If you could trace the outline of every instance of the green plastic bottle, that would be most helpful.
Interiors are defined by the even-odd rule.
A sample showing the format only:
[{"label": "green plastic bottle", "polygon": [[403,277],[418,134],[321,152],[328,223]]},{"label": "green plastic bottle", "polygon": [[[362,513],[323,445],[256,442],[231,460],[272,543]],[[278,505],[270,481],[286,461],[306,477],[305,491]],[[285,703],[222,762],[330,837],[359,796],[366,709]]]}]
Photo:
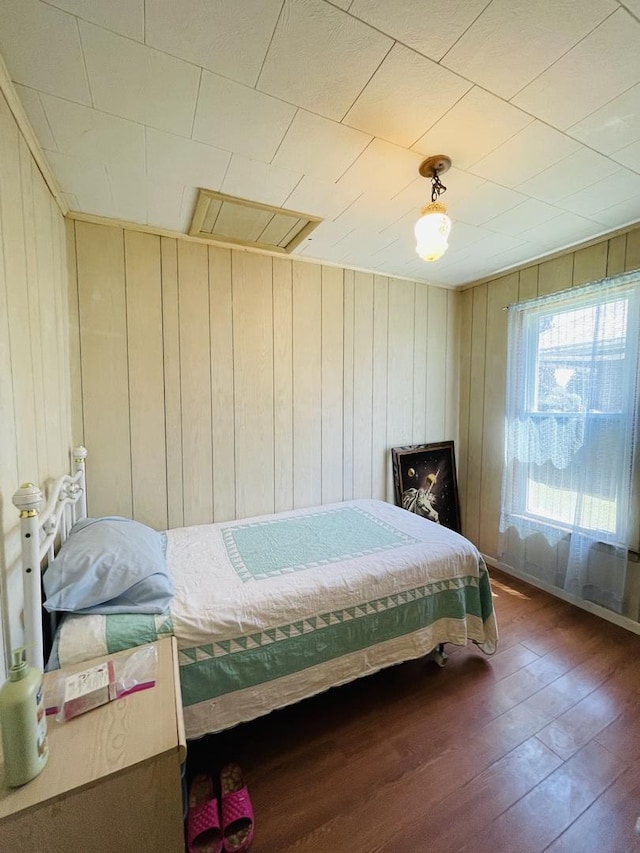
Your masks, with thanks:
[{"label": "green plastic bottle", "polygon": [[46,764],[48,756],[47,723],[43,695],[43,676],[39,670],[27,664],[23,647],[12,651],[12,660],[8,679],[0,690],[0,725],[2,736],[6,786],[17,787],[24,784],[39,774]]}]

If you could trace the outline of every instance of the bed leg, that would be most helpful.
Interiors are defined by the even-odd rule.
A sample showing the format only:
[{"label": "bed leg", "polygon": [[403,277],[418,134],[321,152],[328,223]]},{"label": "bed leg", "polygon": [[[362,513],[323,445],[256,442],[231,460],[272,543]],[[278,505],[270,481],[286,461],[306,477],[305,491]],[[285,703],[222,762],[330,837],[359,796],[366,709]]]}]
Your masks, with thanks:
[{"label": "bed leg", "polygon": [[444,643],[440,643],[436,648],[433,653],[433,658],[436,664],[441,667],[444,667],[448,659],[448,657],[444,649]]}]

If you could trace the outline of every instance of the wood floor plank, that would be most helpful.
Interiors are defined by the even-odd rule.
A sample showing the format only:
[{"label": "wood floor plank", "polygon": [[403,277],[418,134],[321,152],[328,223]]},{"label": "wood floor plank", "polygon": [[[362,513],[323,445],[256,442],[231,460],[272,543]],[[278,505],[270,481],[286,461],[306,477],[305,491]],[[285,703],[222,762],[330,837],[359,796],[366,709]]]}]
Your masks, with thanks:
[{"label": "wood floor plank", "polygon": [[638,853],[640,840],[633,830],[640,808],[640,715],[636,710],[640,687],[640,637],[502,573],[494,572],[495,604],[500,635],[499,651],[490,659],[474,646],[452,647],[447,665],[441,669],[428,659],[407,662],[188,746],[188,776],[203,769],[216,775],[223,764],[232,760],[243,766],[256,814],[256,835],[251,853],[327,853],[334,850],[352,853],[443,853],[466,850],[475,853]]}]

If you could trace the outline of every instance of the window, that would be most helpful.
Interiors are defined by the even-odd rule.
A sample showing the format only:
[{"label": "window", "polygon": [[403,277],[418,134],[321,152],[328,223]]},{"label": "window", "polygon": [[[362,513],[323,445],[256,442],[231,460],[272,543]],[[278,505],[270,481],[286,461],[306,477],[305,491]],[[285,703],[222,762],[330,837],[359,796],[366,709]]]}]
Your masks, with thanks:
[{"label": "window", "polygon": [[[523,312],[524,344],[529,350],[520,418],[533,420],[546,435],[546,440],[561,443],[556,449],[556,458],[563,457],[559,465],[548,460],[540,465],[532,457],[519,467],[518,512],[547,523],[617,534],[625,520],[619,518],[619,509],[625,505],[618,494],[623,481],[611,477],[611,457],[624,443],[624,433],[629,417],[628,405],[634,399],[628,384],[634,379],[637,342],[628,321],[630,314],[638,315],[637,293],[630,291],[602,298],[592,294],[570,298],[569,304],[543,305]],[[544,429],[543,422],[552,418],[555,422],[555,430]],[[587,489],[581,489],[588,470]]]},{"label": "window", "polygon": [[[637,461],[634,470],[634,447],[637,443],[640,304],[640,275],[636,273],[510,306],[505,433],[505,452],[500,529],[503,534],[516,530],[520,541],[534,534],[543,534],[551,550],[543,551],[547,565],[539,568],[541,578],[581,596],[619,610],[622,602],[628,547],[638,548],[638,506]],[[504,547],[526,563],[525,572],[532,573],[532,550],[514,548],[512,542]],[[610,572],[604,565],[607,548],[613,555]],[[558,548],[561,540],[568,541],[568,547]]]}]

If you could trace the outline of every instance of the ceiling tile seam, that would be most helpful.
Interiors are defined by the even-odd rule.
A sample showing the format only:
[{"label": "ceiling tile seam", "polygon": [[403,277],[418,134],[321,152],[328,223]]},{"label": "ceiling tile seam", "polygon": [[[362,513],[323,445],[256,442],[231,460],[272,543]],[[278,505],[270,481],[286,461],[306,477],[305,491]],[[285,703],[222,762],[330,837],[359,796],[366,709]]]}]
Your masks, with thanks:
[{"label": "ceiling tile seam", "polygon": [[493,2],[493,0],[489,0],[473,20],[449,47],[438,61],[446,69],[453,70],[443,62],[457,44],[475,24]]},{"label": "ceiling tile seam", "polygon": [[[598,112],[629,92],[636,87],[640,85],[640,81],[636,81],[605,104],[597,107],[589,113],[568,127],[564,132],[569,136],[587,147],[587,143],[583,142],[582,140],[571,135],[571,131],[578,125],[590,118]],[[603,156],[608,157],[609,155],[591,148]],[[610,153],[612,154],[623,149],[616,149]]]},{"label": "ceiling tile seam", "polygon": [[[91,83],[88,71],[84,46],[81,33],[79,20],[77,16],[70,16],[74,18],[75,25],[82,58],[85,80],[90,101],[90,107],[95,108],[95,103],[92,90]],[[86,107],[86,104],[82,105]]]},{"label": "ceiling tile seam", "polygon": [[273,161],[274,161],[281,147],[297,116],[300,111],[300,107],[296,107],[294,112],[286,128],[283,133],[281,138],[272,157],[269,161],[269,165],[275,165]]},{"label": "ceiling tile seam", "polygon": [[[508,102],[515,106],[519,106],[512,101],[519,96],[526,88],[534,83],[543,75],[557,64],[571,52],[594,33],[598,29],[606,23],[609,19],[620,11],[620,7],[609,13],[604,19],[597,24],[587,33],[553,61],[542,71],[530,80],[515,93],[511,97]],[[559,128],[554,128],[563,132],[565,131]]]},{"label": "ceiling tile seam", "polygon": [[190,134],[189,138],[193,140],[194,129],[195,127],[196,117],[198,112],[199,100],[201,90],[203,75],[203,69],[201,66],[199,75],[197,88],[194,103]]},{"label": "ceiling tile seam", "polygon": [[[472,91],[476,84],[471,82],[470,87],[458,97],[452,105],[438,118],[427,128],[411,143],[406,147],[410,150],[414,150],[414,146],[419,142],[419,140],[429,132],[450,112]],[[465,83],[467,78],[463,78],[456,74],[460,79],[465,79]]]},{"label": "ceiling tile seam", "polygon": [[[396,41],[392,39],[392,43],[378,64],[372,72],[369,77],[346,110],[338,123],[343,124],[346,117],[350,111],[367,88],[390,54],[397,43]],[[352,126],[345,123],[345,126],[352,127]],[[362,130],[359,128],[352,128],[356,130]],[[390,38],[387,34],[385,38]]]},{"label": "ceiling tile seam", "polygon": [[288,202],[289,198],[293,195],[300,184],[304,179],[306,173],[301,173],[299,178],[292,189],[287,195],[280,206],[281,208],[285,208]]},{"label": "ceiling tile seam", "polygon": [[258,88],[260,78],[263,72],[265,63],[272,45],[274,38],[284,11],[286,0],[282,0],[279,12],[277,17],[267,46],[254,83],[253,88],[257,91],[261,91]]},{"label": "ceiling tile seam", "polygon": [[143,0],[143,42],[146,46],[147,42],[147,19],[146,0]]},{"label": "ceiling tile seam", "polygon": [[637,14],[622,1],[624,0],[618,0],[619,5],[629,13],[634,19],[640,23],[640,16]]},{"label": "ceiling tile seam", "polygon": [[48,128],[51,134],[51,136],[55,144],[57,153],[64,153],[60,151],[60,146],[55,134],[42,98],[41,99],[42,91],[35,89],[31,89],[35,94],[44,116]]},{"label": "ceiling tile seam", "polygon": [[[93,24],[112,33],[112,34],[121,36],[124,35],[120,32],[103,25],[94,24],[94,22],[84,16],[80,13],[74,12],[70,12],[66,9],[48,0],[39,0],[39,2],[52,8],[66,16],[75,18],[89,24]],[[128,37],[140,44],[144,43],[136,39]]]}]

